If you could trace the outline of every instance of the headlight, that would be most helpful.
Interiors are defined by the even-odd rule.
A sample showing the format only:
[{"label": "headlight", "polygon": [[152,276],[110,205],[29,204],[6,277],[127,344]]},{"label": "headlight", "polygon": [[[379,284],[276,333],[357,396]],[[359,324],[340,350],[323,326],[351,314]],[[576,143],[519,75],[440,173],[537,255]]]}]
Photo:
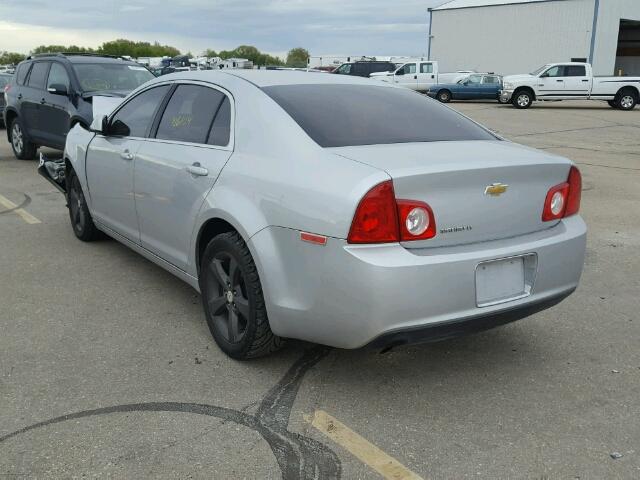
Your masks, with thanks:
[{"label": "headlight", "polygon": [[514,88],[514,84],[507,82],[506,81],[503,85],[503,88],[506,90],[510,90]]}]

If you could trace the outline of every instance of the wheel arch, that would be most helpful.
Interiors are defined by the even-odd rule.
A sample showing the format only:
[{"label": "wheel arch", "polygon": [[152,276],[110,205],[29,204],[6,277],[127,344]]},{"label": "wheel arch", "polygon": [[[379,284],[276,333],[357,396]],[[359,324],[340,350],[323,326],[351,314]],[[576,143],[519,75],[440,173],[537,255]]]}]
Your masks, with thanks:
[{"label": "wheel arch", "polygon": [[4,117],[5,119],[5,124],[7,139],[10,143],[11,141],[11,130],[10,126],[13,119],[17,117],[18,115],[17,111],[12,107],[10,107],[5,109]]},{"label": "wheel arch", "polygon": [[532,101],[536,101],[536,94],[533,88],[529,86],[521,86],[519,87],[518,87],[514,90],[513,97],[516,97],[518,93],[523,92],[521,91],[526,91],[532,95]]},{"label": "wheel arch", "polygon": [[630,91],[634,93],[637,101],[640,101],[640,91],[637,86],[627,85],[625,86],[620,88],[616,94],[616,98],[620,98],[626,91]]}]

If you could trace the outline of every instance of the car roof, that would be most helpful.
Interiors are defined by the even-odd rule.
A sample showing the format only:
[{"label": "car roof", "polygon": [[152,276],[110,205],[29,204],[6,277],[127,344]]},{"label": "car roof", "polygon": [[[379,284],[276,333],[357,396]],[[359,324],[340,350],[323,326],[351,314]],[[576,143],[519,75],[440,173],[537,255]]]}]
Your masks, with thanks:
[{"label": "car roof", "polygon": [[130,60],[124,59],[117,57],[86,54],[60,53],[52,53],[50,54],[41,54],[32,56],[27,59],[29,61],[49,61],[57,59],[58,60],[66,60],[74,64],[79,64],[83,63],[87,64],[104,63],[114,63],[133,64],[137,65],[137,63]]},{"label": "car roof", "polygon": [[207,70],[178,72],[157,78],[158,81],[169,80],[197,80],[209,82],[226,79],[227,81],[232,77],[243,79],[259,88],[272,86],[306,84],[355,84],[388,87],[393,87],[393,85],[383,82],[362,77],[343,75],[335,75],[327,73],[320,73],[301,71],[275,70],[230,69],[228,70]]}]

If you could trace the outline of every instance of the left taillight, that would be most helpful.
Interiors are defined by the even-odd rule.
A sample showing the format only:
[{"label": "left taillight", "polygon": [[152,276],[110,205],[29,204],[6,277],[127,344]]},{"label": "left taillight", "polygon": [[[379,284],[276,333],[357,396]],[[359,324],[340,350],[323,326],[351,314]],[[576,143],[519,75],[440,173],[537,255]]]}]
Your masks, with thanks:
[{"label": "left taillight", "polygon": [[7,84],[6,86],[5,84],[4,91],[5,93],[9,92],[10,88],[11,88],[11,84]]},{"label": "left taillight", "polygon": [[552,221],[567,217],[578,213],[580,207],[582,184],[580,171],[573,165],[570,170],[567,181],[553,187],[547,193],[545,200],[542,216],[542,221]]}]

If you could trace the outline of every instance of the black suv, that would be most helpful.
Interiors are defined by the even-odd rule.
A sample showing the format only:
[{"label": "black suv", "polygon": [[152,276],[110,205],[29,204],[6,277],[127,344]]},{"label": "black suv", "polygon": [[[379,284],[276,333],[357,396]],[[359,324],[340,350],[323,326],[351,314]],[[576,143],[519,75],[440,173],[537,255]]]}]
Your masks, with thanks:
[{"label": "black suv", "polygon": [[385,72],[390,72],[395,71],[397,67],[394,63],[386,61],[357,61],[343,64],[331,73],[356,76],[369,77],[370,73]]},{"label": "black suv", "polygon": [[131,91],[154,77],[147,69],[134,62],[114,57],[71,53],[69,54],[44,54],[32,56],[19,64],[11,81],[5,90],[7,102],[4,115],[8,139],[11,143],[16,159],[35,159],[38,146],[45,146],[63,150],[68,130],[77,123],[87,126],[92,122],[92,100],[94,96],[124,97]]}]

